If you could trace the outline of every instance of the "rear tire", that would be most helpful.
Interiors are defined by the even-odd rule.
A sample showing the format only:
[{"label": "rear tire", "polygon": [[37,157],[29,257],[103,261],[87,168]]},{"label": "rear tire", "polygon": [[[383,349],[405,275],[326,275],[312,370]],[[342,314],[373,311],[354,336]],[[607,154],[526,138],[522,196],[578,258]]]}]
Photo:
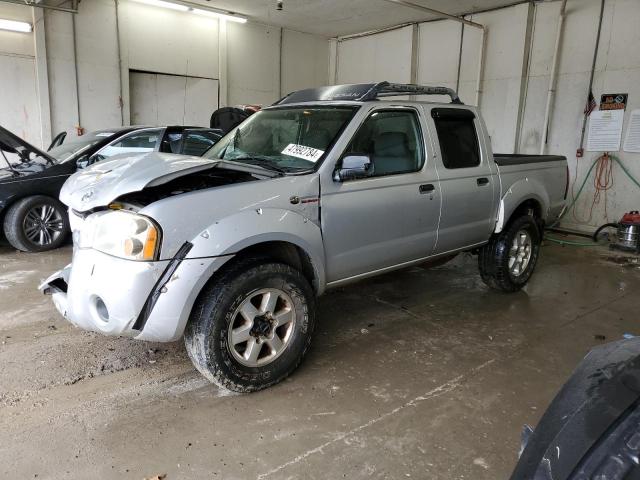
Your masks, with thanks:
[{"label": "rear tire", "polygon": [[70,231],[68,215],[63,204],[57,200],[47,196],[39,195],[25,198],[18,201],[8,208],[4,221],[4,232],[8,241],[14,248],[26,252],[41,252],[50,250],[60,247],[66,239]]},{"label": "rear tire", "polygon": [[288,265],[257,258],[249,258],[240,261],[218,276],[203,290],[195,304],[185,332],[185,343],[188,354],[194,365],[203,375],[218,386],[232,391],[244,393],[264,389],[281,381],[298,367],[309,348],[315,323],[315,297],[312,288],[300,272]]},{"label": "rear tire", "polygon": [[485,284],[494,289],[505,292],[515,292],[521,289],[529,280],[535,268],[539,255],[541,240],[541,234],[538,224],[533,216],[527,215],[513,219],[502,232],[492,235],[489,243],[480,249],[478,260],[481,277]]}]

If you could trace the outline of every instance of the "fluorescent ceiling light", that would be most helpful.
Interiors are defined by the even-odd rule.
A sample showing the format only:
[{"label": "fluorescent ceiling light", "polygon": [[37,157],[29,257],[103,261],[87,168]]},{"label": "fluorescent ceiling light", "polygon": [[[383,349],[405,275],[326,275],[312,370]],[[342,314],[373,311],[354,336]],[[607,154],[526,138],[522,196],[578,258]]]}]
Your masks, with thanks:
[{"label": "fluorescent ceiling light", "polygon": [[187,6],[166,1],[160,0],[134,0],[138,2],[154,6],[166,8],[181,11],[187,11],[190,9]]},{"label": "fluorescent ceiling light", "polygon": [[32,25],[26,22],[16,21],[4,19],[0,19],[0,29],[5,30],[20,32],[32,32]]},{"label": "fluorescent ceiling light", "polygon": [[196,14],[197,14],[230,21],[240,23],[247,23],[247,18],[237,16],[220,13],[213,11],[209,10],[195,9],[195,8],[191,11]]}]

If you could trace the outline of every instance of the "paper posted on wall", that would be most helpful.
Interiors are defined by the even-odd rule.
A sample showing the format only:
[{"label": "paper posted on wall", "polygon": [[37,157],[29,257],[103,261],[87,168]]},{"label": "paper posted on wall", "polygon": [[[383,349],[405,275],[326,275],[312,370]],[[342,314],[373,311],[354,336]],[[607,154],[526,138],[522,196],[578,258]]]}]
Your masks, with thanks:
[{"label": "paper posted on wall", "polygon": [[640,109],[636,109],[631,112],[629,122],[627,128],[626,136],[623,149],[627,152],[633,152],[640,153]]},{"label": "paper posted on wall", "polygon": [[620,147],[624,115],[624,110],[606,110],[604,111],[595,111],[590,115],[589,123],[587,151],[606,152],[612,152],[619,151]]}]

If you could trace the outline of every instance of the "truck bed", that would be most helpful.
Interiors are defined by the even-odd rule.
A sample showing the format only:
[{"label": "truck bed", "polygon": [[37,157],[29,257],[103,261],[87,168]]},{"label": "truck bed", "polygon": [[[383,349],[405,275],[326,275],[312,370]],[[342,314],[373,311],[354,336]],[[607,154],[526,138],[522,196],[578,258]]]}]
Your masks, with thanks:
[{"label": "truck bed", "polygon": [[545,198],[548,202],[548,209],[546,217],[547,224],[556,220],[564,206],[568,183],[567,157],[552,155],[494,154],[494,159],[500,175],[502,195],[510,191],[514,185],[526,180],[527,184],[524,190],[531,191],[533,198]]}]

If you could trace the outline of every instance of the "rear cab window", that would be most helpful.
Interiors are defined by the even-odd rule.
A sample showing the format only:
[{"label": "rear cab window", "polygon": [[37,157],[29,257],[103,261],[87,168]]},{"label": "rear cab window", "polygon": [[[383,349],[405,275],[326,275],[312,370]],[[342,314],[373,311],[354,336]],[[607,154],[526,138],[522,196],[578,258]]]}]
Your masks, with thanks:
[{"label": "rear cab window", "polygon": [[481,162],[481,158],[478,137],[474,121],[476,116],[472,111],[458,108],[433,108],[431,112],[439,142],[443,166],[448,169],[456,169],[471,168],[479,166]]}]

